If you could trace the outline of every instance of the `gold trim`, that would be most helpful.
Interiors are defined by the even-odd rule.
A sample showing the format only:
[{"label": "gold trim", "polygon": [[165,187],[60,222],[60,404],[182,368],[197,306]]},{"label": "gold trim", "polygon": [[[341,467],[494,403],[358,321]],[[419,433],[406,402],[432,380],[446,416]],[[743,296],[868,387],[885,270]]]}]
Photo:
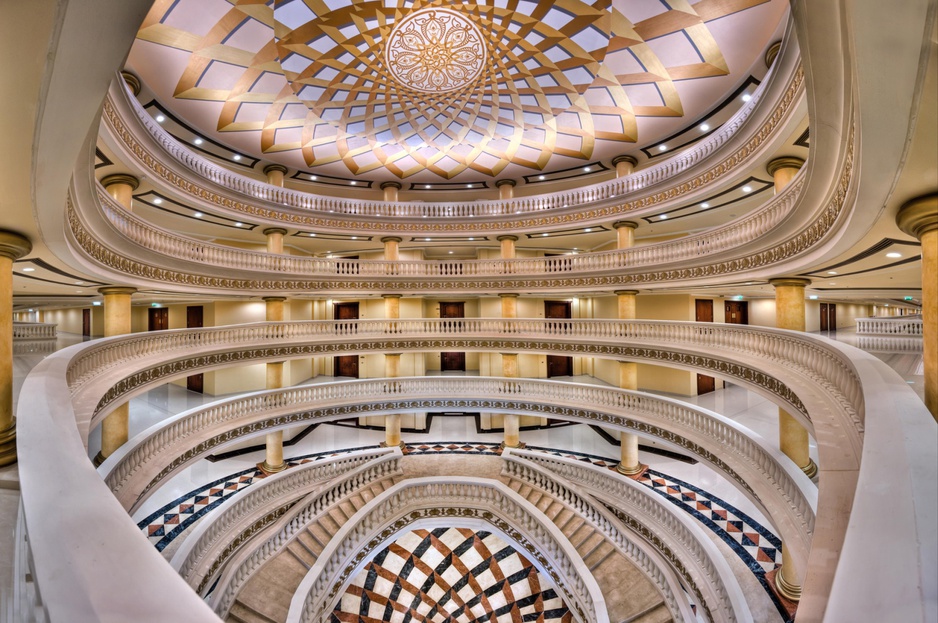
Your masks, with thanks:
[{"label": "gold trim", "polygon": [[262,230],[262,234],[266,236],[267,235],[276,234],[287,235],[288,233],[288,229],[276,227],[266,228],[266,229]]},{"label": "gold trim", "polygon": [[770,45],[766,51],[764,57],[764,61],[767,68],[771,68],[778,55],[780,51],[782,42],[779,40]]},{"label": "gold trim", "polygon": [[920,240],[925,233],[938,229],[938,194],[929,194],[911,200],[905,203],[899,210],[896,217],[896,223],[900,230]]},{"label": "gold trim", "polygon": [[284,174],[288,174],[288,168],[282,164],[274,163],[265,166],[262,170],[264,175],[268,175],[272,172],[280,172]]},{"label": "gold trim", "polygon": [[22,235],[15,232],[4,230],[0,230],[0,256],[8,258],[14,261],[29,254],[32,250],[32,245],[29,239]]},{"label": "gold trim", "polygon": [[119,184],[129,185],[133,191],[139,187],[140,182],[138,178],[132,175],[123,173],[116,173],[101,178],[100,182],[103,187],[107,188],[112,185]]},{"label": "gold trim", "polygon": [[97,292],[105,296],[110,295],[132,295],[138,291],[136,288],[119,286],[107,286],[105,287],[98,288]]},{"label": "gold trim", "polygon": [[769,278],[768,283],[775,287],[783,287],[787,286],[796,287],[806,287],[812,284],[812,279],[793,277],[780,277],[778,278]]},{"label": "gold trim", "polygon": [[767,163],[765,169],[770,176],[774,176],[776,172],[782,169],[793,169],[800,170],[805,162],[803,159],[791,156],[786,156],[773,159]]}]

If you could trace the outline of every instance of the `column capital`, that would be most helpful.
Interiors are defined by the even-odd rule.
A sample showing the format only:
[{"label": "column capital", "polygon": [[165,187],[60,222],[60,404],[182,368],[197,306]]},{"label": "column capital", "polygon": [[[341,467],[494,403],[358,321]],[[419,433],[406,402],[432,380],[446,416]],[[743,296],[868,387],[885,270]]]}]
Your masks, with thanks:
[{"label": "column capital", "polygon": [[395,236],[386,236],[381,238],[380,237],[380,242],[383,243],[393,242],[400,243],[403,241],[401,237]]},{"label": "column capital", "polygon": [[134,96],[138,96],[141,91],[141,83],[138,77],[133,73],[125,69],[120,72],[121,76],[125,83],[130,89]]},{"label": "column capital", "polygon": [[619,229],[625,227],[635,229],[637,229],[639,225],[638,223],[633,221],[624,220],[622,221],[617,221],[613,223],[613,229]]},{"label": "column capital", "polygon": [[97,290],[100,294],[107,296],[108,295],[132,295],[138,291],[136,288],[119,286],[105,286],[107,287],[102,287]]},{"label": "column capital", "polygon": [[764,57],[764,61],[767,68],[771,67],[777,57],[781,47],[781,39],[771,44],[765,53]]},{"label": "column capital", "polygon": [[766,164],[766,170],[769,175],[774,176],[777,171],[781,169],[799,169],[803,166],[805,161],[801,158],[790,156],[774,158]]},{"label": "column capital", "polygon": [[17,233],[5,230],[0,230],[0,256],[6,257],[12,260],[16,260],[29,254],[32,249],[32,245],[29,239]]},{"label": "column capital", "polygon": [[262,171],[265,175],[269,175],[269,173],[274,172],[280,172],[284,174],[288,173],[288,168],[284,165],[277,163],[273,163],[265,166]]},{"label": "column capital", "polygon": [[613,294],[620,295],[638,295],[640,292],[637,290],[616,290]]},{"label": "column capital", "polygon": [[497,295],[501,298],[515,298],[519,297],[519,294],[515,293],[500,293]]},{"label": "column capital", "polygon": [[625,154],[614,157],[611,162],[614,166],[620,164],[618,163],[626,162],[630,164],[634,167],[638,164],[638,160],[633,156]]},{"label": "column capital", "polygon": [[506,240],[511,241],[516,241],[519,239],[518,236],[514,235],[500,235],[496,237],[496,240],[501,242]]},{"label": "column capital", "polygon": [[389,294],[381,294],[382,298],[387,299],[398,299],[402,298],[402,294],[391,293]]},{"label": "column capital", "polygon": [[271,228],[267,228],[262,231],[263,235],[269,235],[276,234],[285,235],[288,233],[288,229],[276,227],[272,227]]},{"label": "column capital", "polygon": [[379,189],[383,190],[387,188],[394,188],[398,190],[402,189],[402,183],[395,181],[384,181],[379,185]]},{"label": "column capital", "polygon": [[924,234],[938,228],[938,194],[931,194],[915,198],[905,203],[899,210],[896,217],[896,222],[900,230],[920,240]]},{"label": "column capital", "polygon": [[496,189],[504,185],[509,185],[514,188],[518,183],[512,179],[502,179],[495,182]]},{"label": "column capital", "polygon": [[101,179],[100,182],[105,188],[115,184],[122,184],[129,185],[133,191],[139,187],[139,179],[133,175],[122,173],[107,175]]},{"label": "column capital", "polygon": [[768,280],[769,284],[775,287],[783,287],[787,286],[792,287],[806,287],[812,284],[812,280],[811,279],[795,277],[780,277],[778,278],[772,278]]},{"label": "column capital", "polygon": [[288,299],[286,297],[268,296],[266,297],[262,297],[263,301],[268,303],[273,302],[284,302]]}]

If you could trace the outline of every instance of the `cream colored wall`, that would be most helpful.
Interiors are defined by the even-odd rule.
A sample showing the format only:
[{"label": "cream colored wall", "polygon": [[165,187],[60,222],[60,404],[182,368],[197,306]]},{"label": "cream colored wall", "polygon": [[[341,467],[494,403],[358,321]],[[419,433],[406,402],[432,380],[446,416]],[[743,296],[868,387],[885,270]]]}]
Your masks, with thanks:
[{"label": "cream colored wall", "polygon": [[66,309],[53,309],[44,311],[44,322],[57,324],[57,331],[60,332],[72,333],[80,335],[82,331],[82,326],[83,308],[70,308]]},{"label": "cream colored wall", "polygon": [[754,326],[769,327],[776,328],[776,311],[775,298],[770,299],[752,299],[748,300],[748,313],[749,325]]},{"label": "cream colored wall", "polygon": [[91,307],[91,337],[95,338],[104,337],[104,317],[105,317],[103,304],[102,306],[95,306]]}]

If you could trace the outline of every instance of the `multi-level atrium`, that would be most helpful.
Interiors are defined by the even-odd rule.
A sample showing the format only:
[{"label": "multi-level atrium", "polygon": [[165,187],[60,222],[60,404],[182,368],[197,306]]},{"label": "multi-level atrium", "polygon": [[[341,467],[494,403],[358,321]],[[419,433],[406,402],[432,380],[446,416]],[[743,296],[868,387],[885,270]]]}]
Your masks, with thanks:
[{"label": "multi-level atrium", "polygon": [[0,527],[0,621],[166,621],[302,622],[938,621],[938,318],[938,36],[935,1],[682,0],[532,1],[159,0],[38,1],[3,4],[0,39],[7,60],[0,97],[3,195],[0,199]]}]

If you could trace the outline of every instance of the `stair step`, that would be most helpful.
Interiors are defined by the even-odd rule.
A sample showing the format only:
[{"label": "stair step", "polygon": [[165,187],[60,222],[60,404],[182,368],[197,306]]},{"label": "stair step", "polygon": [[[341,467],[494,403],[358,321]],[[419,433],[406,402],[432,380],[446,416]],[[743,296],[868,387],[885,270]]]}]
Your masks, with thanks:
[{"label": "stair step", "polygon": [[536,505],[541,512],[545,512],[549,508],[555,505],[558,502],[552,496],[548,495],[544,495],[538,502]]},{"label": "stair step", "polygon": [[592,529],[588,527],[585,519],[578,515],[575,515],[563,528],[563,534],[572,542],[574,542],[574,537],[586,527],[590,532]]},{"label": "stair step", "polygon": [[327,513],[318,518],[317,522],[325,532],[327,536],[327,541],[338,531],[342,524],[337,521],[330,513]]},{"label": "stair step", "polygon": [[316,557],[310,552],[306,548],[298,539],[295,539],[286,546],[285,550],[307,570],[309,570],[316,561]]},{"label": "stair step", "polygon": [[594,530],[592,533],[581,539],[578,543],[574,543],[575,547],[580,554],[584,558],[604,541],[605,541],[605,537],[599,532]]},{"label": "stair step", "polygon": [[324,548],[325,544],[319,541],[318,538],[307,530],[302,532],[297,536],[296,541],[301,544],[311,555],[317,558],[320,555]]},{"label": "stair step", "polygon": [[545,497],[544,493],[540,491],[535,489],[530,492],[526,497],[528,501],[536,507]]},{"label": "stair step", "polygon": [[347,517],[350,518],[354,516],[360,506],[356,506],[351,497],[338,503],[338,506]]},{"label": "stair step", "polygon": [[317,520],[308,526],[306,531],[320,546],[324,548],[331,538],[334,533],[330,531],[331,526],[326,526],[322,525],[322,522]]},{"label": "stair step", "polygon": [[244,603],[240,599],[236,599],[234,603],[229,611],[228,620],[238,623],[280,623],[280,622],[267,616]]},{"label": "stair step", "polygon": [[604,540],[600,545],[587,555],[583,557],[584,564],[586,564],[591,572],[592,572],[596,569],[608,558],[616,552],[616,548],[610,543]]},{"label": "stair step", "polygon": [[555,521],[560,515],[563,511],[566,508],[564,504],[556,500],[553,500],[551,505],[544,509],[544,513],[551,521]]},{"label": "stair step", "polygon": [[560,512],[551,519],[559,529],[566,534],[566,527],[577,515],[573,510],[561,504]]}]

